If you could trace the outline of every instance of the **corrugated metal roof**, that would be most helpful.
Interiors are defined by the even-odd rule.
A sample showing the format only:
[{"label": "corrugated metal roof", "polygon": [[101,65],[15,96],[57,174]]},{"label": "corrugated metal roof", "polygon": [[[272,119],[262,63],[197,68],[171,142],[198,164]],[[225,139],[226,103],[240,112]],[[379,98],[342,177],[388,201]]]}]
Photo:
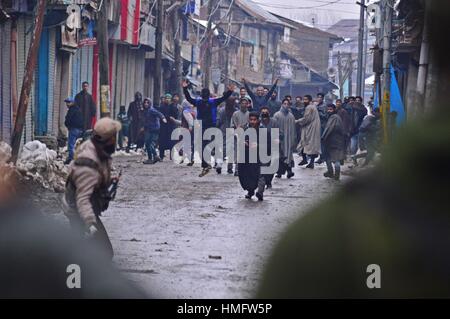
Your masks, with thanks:
[{"label": "corrugated metal roof", "polygon": [[262,8],[262,7],[250,0],[235,0],[235,3],[245,11],[251,15],[264,22],[272,23],[274,24],[285,25],[285,23]]}]

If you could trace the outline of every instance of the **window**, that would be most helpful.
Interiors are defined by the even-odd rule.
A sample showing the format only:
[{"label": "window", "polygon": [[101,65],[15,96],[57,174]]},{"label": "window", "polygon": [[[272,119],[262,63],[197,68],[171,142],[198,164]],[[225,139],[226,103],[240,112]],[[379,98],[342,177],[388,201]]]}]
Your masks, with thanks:
[{"label": "window", "polygon": [[290,28],[286,27],[284,29],[284,37],[283,39],[285,43],[289,43],[290,41],[290,30],[291,32]]}]

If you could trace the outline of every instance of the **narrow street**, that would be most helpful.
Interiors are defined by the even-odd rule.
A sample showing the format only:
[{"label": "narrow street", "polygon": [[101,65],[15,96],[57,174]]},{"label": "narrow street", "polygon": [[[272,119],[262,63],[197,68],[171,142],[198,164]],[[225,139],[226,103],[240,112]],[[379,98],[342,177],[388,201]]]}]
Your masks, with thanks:
[{"label": "narrow street", "polygon": [[124,170],[117,197],[103,219],[112,241],[116,253],[115,260],[116,266],[129,276],[135,283],[146,291],[164,298],[247,298],[252,296],[266,258],[283,229],[309,208],[314,203],[329,195],[336,187],[336,182],[323,178],[324,164],[312,171],[301,168],[295,168],[296,176],[290,180],[283,179],[274,181],[274,188],[266,192],[264,202],[246,200],[237,178],[228,174],[218,175],[213,171],[203,179],[198,177],[199,167],[189,167],[168,161],[154,165],[141,165],[141,156],[115,157],[115,166]]}]

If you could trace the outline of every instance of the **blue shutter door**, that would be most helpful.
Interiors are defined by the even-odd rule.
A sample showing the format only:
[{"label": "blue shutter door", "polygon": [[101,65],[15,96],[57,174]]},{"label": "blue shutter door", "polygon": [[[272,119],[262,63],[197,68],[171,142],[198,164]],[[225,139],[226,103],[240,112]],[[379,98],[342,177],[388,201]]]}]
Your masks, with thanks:
[{"label": "blue shutter door", "polygon": [[35,134],[43,136],[47,134],[48,120],[48,105],[49,75],[49,32],[47,28],[42,31],[38,55],[38,68],[36,86],[37,86],[36,91],[36,117]]}]

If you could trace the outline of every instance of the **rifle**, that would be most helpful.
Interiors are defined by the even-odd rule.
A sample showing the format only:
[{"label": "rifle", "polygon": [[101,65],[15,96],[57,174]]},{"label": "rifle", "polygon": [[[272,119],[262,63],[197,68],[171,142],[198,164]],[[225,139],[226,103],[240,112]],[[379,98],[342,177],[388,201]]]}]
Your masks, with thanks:
[{"label": "rifle", "polygon": [[120,178],[122,174],[122,170],[120,170],[118,175],[115,179],[114,177],[109,187],[108,188],[108,198],[110,201],[115,199]]}]

